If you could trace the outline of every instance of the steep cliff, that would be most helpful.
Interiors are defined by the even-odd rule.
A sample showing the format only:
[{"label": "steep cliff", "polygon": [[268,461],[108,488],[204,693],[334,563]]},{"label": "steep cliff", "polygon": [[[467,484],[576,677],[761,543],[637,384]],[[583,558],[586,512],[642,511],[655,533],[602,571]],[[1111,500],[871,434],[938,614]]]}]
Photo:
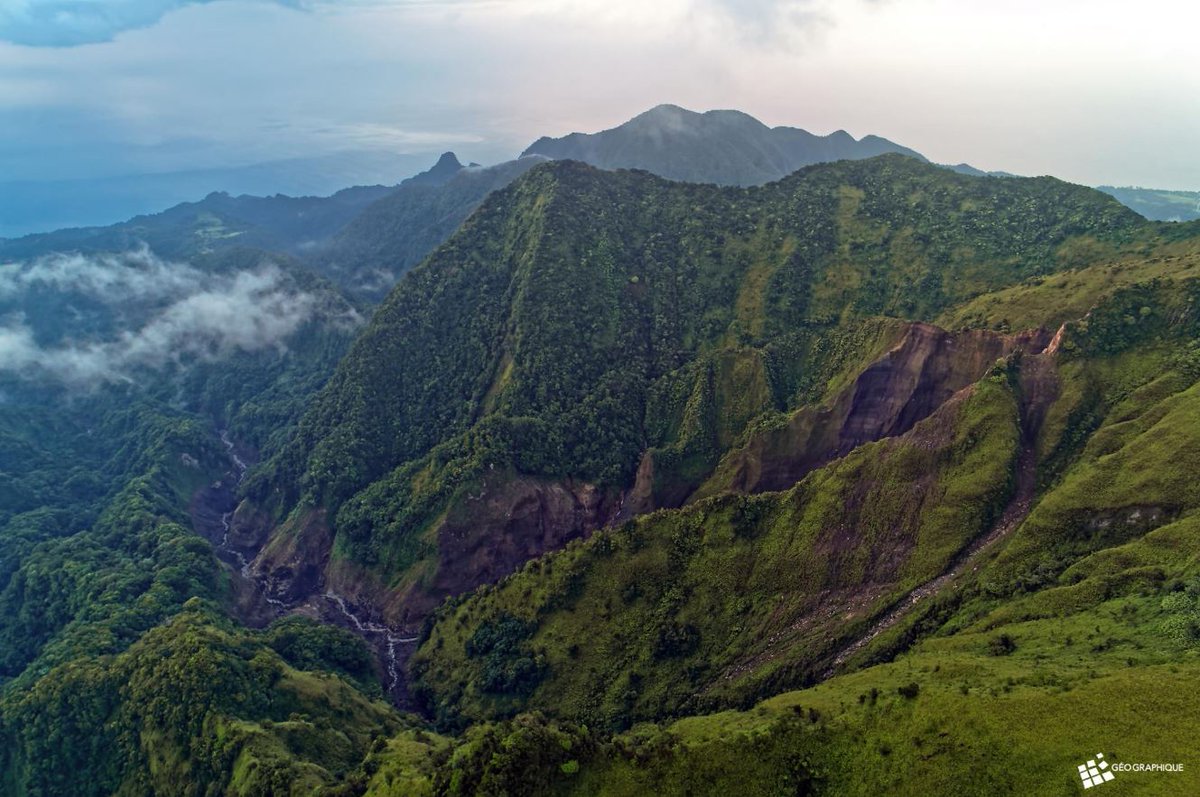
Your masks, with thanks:
[{"label": "steep cliff", "polygon": [[830,404],[799,409],[780,427],[753,433],[746,444],[727,453],[713,474],[689,499],[694,501],[726,491],[750,493],[786,489],[813,469],[842,456],[866,442],[905,433],[967,385],[974,383],[1001,359],[1015,352],[1039,354],[1052,338],[1044,329],[1010,336],[983,330],[967,330],[954,334],[928,324],[911,323],[898,344],[862,372]]}]

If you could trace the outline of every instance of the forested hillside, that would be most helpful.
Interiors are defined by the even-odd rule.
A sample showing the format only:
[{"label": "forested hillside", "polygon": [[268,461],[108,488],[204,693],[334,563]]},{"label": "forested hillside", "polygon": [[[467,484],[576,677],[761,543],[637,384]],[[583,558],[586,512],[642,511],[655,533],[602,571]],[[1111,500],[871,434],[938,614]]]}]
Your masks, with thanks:
[{"label": "forested hillside", "polygon": [[[1150,223],[1104,194],[1049,178],[978,179],[895,154],[810,167],[757,189],[674,183],[643,172],[606,172],[572,161],[541,163],[489,196],[449,239],[401,279],[367,323],[353,301],[296,262],[243,250],[170,264],[143,250],[108,259],[32,259],[4,272],[7,306],[39,321],[5,328],[28,357],[3,375],[0,590],[0,791],[17,795],[110,794],[268,795],[1074,793],[1073,762],[1101,750],[1128,760],[1182,757],[1200,709],[1192,695],[1199,593],[1191,475],[1200,465],[1200,227]],[[200,337],[166,334],[215,293],[252,296],[275,314],[226,313]],[[381,234],[375,256],[414,251]],[[107,375],[90,391],[71,375]],[[1162,788],[1197,786],[1185,771]],[[1161,748],[1164,726],[1179,748]]]},{"label": "forested hillside", "polygon": [[[248,493],[283,522],[255,566],[290,600],[313,588],[307,563],[329,560],[324,577],[403,623],[415,623],[443,597],[497,576],[529,556],[631,513],[682,503],[747,431],[824,398],[831,387],[883,354],[903,331],[880,324],[879,316],[926,320],[973,296],[1150,241],[1153,230],[1134,214],[1098,193],[1049,179],[992,181],[960,176],[897,155],[816,167],[757,190],[674,184],[637,172],[604,173],[569,161],[541,166],[488,201],[456,236],[396,287],[301,423],[297,437],[250,485]],[[902,422],[909,425],[936,406],[927,401]]]}]

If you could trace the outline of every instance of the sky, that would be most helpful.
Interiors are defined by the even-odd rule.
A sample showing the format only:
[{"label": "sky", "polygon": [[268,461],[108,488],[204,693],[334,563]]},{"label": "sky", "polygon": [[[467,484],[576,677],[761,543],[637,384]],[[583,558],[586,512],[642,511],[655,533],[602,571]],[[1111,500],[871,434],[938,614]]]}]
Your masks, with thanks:
[{"label": "sky", "polygon": [[336,158],[347,153],[459,153],[463,159],[491,163],[511,158],[539,136],[609,128],[661,102],[698,110],[736,107],[774,125],[884,136],[940,161],[1024,174],[1052,174],[1075,182],[1200,190],[1200,62],[1196,40],[1200,10],[1186,0],[1003,0],[413,0],[0,0],[0,183],[238,167],[283,159]]}]

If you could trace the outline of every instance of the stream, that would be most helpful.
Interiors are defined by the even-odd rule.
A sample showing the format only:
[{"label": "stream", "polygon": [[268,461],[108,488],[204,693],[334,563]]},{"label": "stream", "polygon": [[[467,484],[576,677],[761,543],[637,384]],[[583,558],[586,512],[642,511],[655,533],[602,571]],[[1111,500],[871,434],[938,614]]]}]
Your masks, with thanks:
[{"label": "stream", "polygon": [[[261,626],[281,617],[292,615],[302,616],[349,630],[366,641],[375,654],[384,677],[383,686],[390,701],[398,708],[411,709],[412,705],[402,667],[420,638],[374,621],[364,610],[329,588],[291,603],[272,597],[252,568],[257,552],[238,548],[231,539],[237,505],[236,490],[244,481],[249,465],[238,452],[226,429],[217,431],[232,465],[227,477],[208,488],[207,500],[192,509],[193,523],[199,533],[212,541],[218,558],[236,574],[239,590],[250,595],[241,601],[247,624]],[[219,526],[210,507],[214,504],[225,510],[219,517]]]}]

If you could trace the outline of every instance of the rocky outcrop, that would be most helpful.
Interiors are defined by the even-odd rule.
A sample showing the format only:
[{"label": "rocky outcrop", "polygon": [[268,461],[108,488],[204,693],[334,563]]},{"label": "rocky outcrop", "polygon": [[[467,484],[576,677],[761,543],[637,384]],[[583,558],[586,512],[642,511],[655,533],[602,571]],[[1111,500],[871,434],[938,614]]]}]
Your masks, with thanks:
[{"label": "rocky outcrop", "polygon": [[713,476],[690,497],[689,502],[724,492],[760,492],[787,489],[810,471],[844,455],[863,443],[903,434],[932,413],[958,391],[980,379],[998,360],[1017,352],[1037,354],[1045,349],[1052,337],[1042,329],[1010,336],[985,330],[969,330],[953,333],[926,323],[912,323],[896,346],[864,370],[854,382],[828,405],[804,408],[794,413],[785,425],[755,434],[744,446],[725,455]]},{"label": "rocky outcrop", "polygon": [[[570,540],[587,536],[619,516],[621,501],[619,492],[602,490],[591,484],[498,474],[485,479],[482,486],[458,498],[425,536],[437,543],[430,557],[417,566],[418,576],[395,583],[384,583],[377,572],[333,554],[334,536],[324,511],[312,509],[294,517],[274,531],[270,539],[251,565],[251,572],[270,599],[292,606],[315,594],[331,592],[366,610],[366,616],[381,619],[393,628],[414,630],[442,600],[499,580],[544,553],[564,547]],[[256,516],[245,507],[238,513],[249,521]]]}]

